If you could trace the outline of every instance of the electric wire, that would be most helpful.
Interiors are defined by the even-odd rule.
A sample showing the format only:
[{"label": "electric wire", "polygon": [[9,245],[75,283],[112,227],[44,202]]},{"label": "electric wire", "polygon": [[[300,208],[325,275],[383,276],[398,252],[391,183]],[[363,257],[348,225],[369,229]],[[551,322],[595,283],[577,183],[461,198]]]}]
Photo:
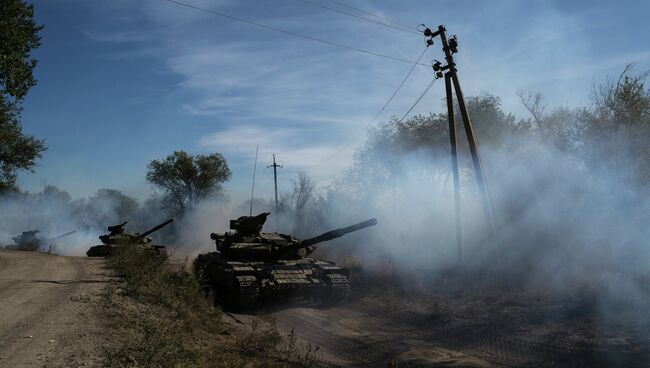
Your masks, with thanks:
[{"label": "electric wire", "polygon": [[[400,124],[419,103],[427,94],[432,87],[434,85],[438,78],[434,77],[429,83],[425,89],[407,111],[398,122],[395,123],[395,127]],[[343,174],[338,174],[332,176],[318,179],[313,182],[319,182],[334,178],[340,177]],[[341,150],[336,153],[333,156],[341,152]],[[331,156],[328,160],[332,158]],[[311,166],[313,167],[317,165]]]},{"label": "electric wire", "polygon": [[[281,33],[287,34],[299,38],[317,42],[331,46],[337,47],[366,54],[380,57],[392,60],[411,64],[414,61],[401,58],[355,47],[306,35],[261,23],[207,9],[179,1],[175,0],[164,0],[164,1],[203,12],[213,15],[240,22]],[[430,67],[431,66],[420,62],[418,65]]]},{"label": "electric wire", "polygon": [[377,15],[367,11],[349,5],[339,1],[333,0],[327,0],[329,1],[340,6],[357,11],[364,14],[369,15],[378,19],[389,22],[404,28],[406,29],[410,29],[410,27],[395,21],[389,18]]},{"label": "electric wire", "polygon": [[396,124],[397,125],[402,123],[402,122],[408,115],[417,105],[428,92],[438,79],[437,77],[434,77],[423,92],[414,103],[402,117]]},{"label": "electric wire", "polygon": [[335,12],[341,14],[346,15],[351,17],[369,22],[387,27],[396,30],[418,35],[421,35],[421,33],[409,28],[401,26],[396,26],[375,20],[370,19],[351,13],[334,8],[307,0],[297,0],[304,3],[317,7]]},{"label": "electric wire", "polygon": [[[329,161],[344,151],[357,141],[366,131],[377,119],[392,101],[396,95],[401,89],[412,73],[415,68],[419,63],[422,58],[426,52],[429,46],[426,46],[419,57],[412,66],[406,75],[390,97],[384,104],[377,112],[371,120],[367,123],[362,131],[353,139],[334,153],[322,161],[312,165],[303,168],[303,170],[307,170],[312,168],[317,167]],[[430,87],[429,85],[427,92]],[[413,109],[411,108],[409,112]]]}]

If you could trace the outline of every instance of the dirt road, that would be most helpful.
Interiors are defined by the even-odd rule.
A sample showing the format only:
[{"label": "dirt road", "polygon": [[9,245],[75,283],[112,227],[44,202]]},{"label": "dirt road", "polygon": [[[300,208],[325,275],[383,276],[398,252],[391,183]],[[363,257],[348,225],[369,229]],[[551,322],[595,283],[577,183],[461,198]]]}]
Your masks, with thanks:
[{"label": "dirt road", "polygon": [[427,314],[414,311],[398,311],[388,312],[374,301],[368,300],[359,300],[349,303],[344,303],[332,309],[322,309],[310,307],[299,307],[280,310],[271,313],[281,331],[285,336],[293,331],[301,345],[319,347],[318,357],[328,365],[346,367],[385,367],[391,359],[396,359],[401,367],[491,367],[495,365],[469,349],[460,349],[434,338],[434,330],[447,330],[451,326],[440,324],[438,329],[432,328],[435,324]]},{"label": "dirt road", "polygon": [[293,332],[301,346],[320,347],[316,355],[329,366],[352,367],[385,367],[390,359],[396,359],[401,367],[579,367],[648,367],[650,355],[646,341],[625,331],[605,330],[592,322],[584,323],[581,318],[570,317],[571,310],[542,303],[532,302],[519,305],[509,301],[490,307],[479,304],[478,308],[468,308],[464,305],[453,305],[424,310],[414,306],[404,305],[391,310],[379,300],[367,297],[347,300],[335,308],[325,309],[299,306],[272,311],[269,315],[275,320],[280,331],[285,335]]},{"label": "dirt road", "polygon": [[99,299],[104,286],[109,282],[109,277],[103,269],[101,260],[78,257],[63,257],[31,252],[0,250],[0,367],[47,367],[98,366],[100,361],[101,346],[103,342],[101,322],[97,316]]}]

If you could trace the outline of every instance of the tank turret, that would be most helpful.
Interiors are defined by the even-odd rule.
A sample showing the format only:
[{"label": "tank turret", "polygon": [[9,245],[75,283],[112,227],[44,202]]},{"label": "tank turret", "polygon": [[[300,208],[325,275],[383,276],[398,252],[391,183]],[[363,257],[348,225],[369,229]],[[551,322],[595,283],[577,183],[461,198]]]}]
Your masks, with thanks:
[{"label": "tank turret", "polygon": [[138,245],[147,250],[151,250],[155,254],[166,254],[166,248],[163,246],[150,244],[153,239],[147,236],[174,222],[174,219],[172,218],[142,233],[132,233],[126,232],[124,227],[127,223],[127,221],[120,224],[107,226],[108,234],[100,235],[99,238],[103,244],[91,247],[87,252],[88,257],[100,257],[112,255],[118,247],[134,245]]},{"label": "tank turret", "polygon": [[310,298],[315,298],[325,303],[336,302],[348,294],[350,271],[337,266],[334,262],[307,257],[316,249],[315,245],[377,224],[377,220],[373,218],[350,226],[336,229],[302,241],[288,234],[261,232],[269,214],[265,212],[255,216],[243,216],[230,222],[231,232],[210,234],[210,238],[215,241],[217,251],[199,255],[195,261],[195,270],[206,284],[214,289],[221,301],[246,306],[252,306],[259,297],[281,294],[298,294]]},{"label": "tank turret", "polygon": [[255,235],[260,233],[270,213],[266,212],[255,216],[244,216],[240,217],[236,220],[230,220],[230,229],[236,231],[241,234]]},{"label": "tank turret", "polygon": [[124,221],[123,223],[115,225],[109,226],[108,225],[107,229],[111,235],[121,234],[125,232],[124,227],[128,222],[129,221]]},{"label": "tank turret", "polygon": [[37,236],[38,233],[40,233],[40,230],[28,230],[17,236],[12,238],[14,245],[10,248],[21,250],[37,251],[45,240],[45,238]]},{"label": "tank turret", "polygon": [[307,239],[301,241],[297,244],[289,246],[280,252],[283,253],[288,253],[297,251],[301,249],[305,249],[311,247],[316,244],[338,238],[343,236],[349,233],[353,232],[369,227],[373,226],[377,224],[377,220],[374,218],[368,220],[346,227],[337,229],[330,231],[324,233],[318,236]]},{"label": "tank turret", "polygon": [[315,244],[341,237],[349,233],[363,229],[377,224],[377,220],[373,218],[350,226],[329,231],[318,236],[301,241],[288,234],[274,233],[265,233],[261,231],[269,213],[262,213],[256,216],[244,216],[230,222],[230,228],[236,232],[223,234],[211,233],[210,238],[215,241],[217,250],[230,258],[248,260],[260,260],[282,258],[299,258],[311,254],[315,249]]},{"label": "tank turret", "polygon": [[41,232],[38,230],[30,230],[29,231],[25,231],[20,235],[12,238],[15,244],[7,248],[22,250],[37,251],[44,247],[51,245],[53,241],[62,238],[71,234],[75,233],[77,231],[72,231],[53,237],[48,238],[42,237],[35,235]]},{"label": "tank turret", "polygon": [[126,221],[121,224],[109,226],[107,228],[110,233],[99,236],[99,238],[104,244],[109,245],[132,244],[148,244],[153,240],[147,236],[161,229],[174,221],[174,219],[172,218],[142,233],[127,233],[124,228],[127,222]]}]

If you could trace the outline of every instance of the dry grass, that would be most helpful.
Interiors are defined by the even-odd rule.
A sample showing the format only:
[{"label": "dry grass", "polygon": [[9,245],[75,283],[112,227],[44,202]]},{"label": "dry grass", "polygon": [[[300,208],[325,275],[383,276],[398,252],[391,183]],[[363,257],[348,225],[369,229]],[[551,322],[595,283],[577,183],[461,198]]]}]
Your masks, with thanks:
[{"label": "dry grass", "polygon": [[205,298],[201,292],[199,282],[193,274],[185,269],[171,267],[166,256],[154,256],[136,248],[127,248],[109,260],[109,266],[124,282],[123,287],[112,294],[109,303],[115,318],[113,333],[120,342],[106,350],[106,367],[160,367],[164,368],[191,367],[312,367],[316,361],[310,355],[306,357],[296,349],[289,349],[291,342],[280,336],[274,324],[262,323],[256,319],[248,326],[238,327],[223,320],[221,311],[212,305],[209,298]]}]

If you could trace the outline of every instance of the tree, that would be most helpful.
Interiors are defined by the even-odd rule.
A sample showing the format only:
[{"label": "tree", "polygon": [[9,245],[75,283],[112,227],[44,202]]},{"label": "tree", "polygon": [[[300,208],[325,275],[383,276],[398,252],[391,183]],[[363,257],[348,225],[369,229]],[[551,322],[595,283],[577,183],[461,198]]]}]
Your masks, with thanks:
[{"label": "tree", "polygon": [[306,173],[302,172],[299,172],[296,180],[293,184],[293,192],[291,196],[291,200],[292,206],[296,212],[299,217],[303,214],[306,207],[313,197],[314,193],[315,185]]},{"label": "tree", "polygon": [[41,153],[46,149],[43,141],[31,136],[23,134],[21,125],[19,120],[20,110],[6,100],[3,95],[0,95],[0,193],[9,189],[15,189],[15,186],[18,170],[28,170],[32,171],[36,163],[36,159],[41,157]]},{"label": "tree", "polygon": [[209,155],[191,155],[183,151],[176,151],[162,160],[154,160],[149,163],[146,178],[153,185],[164,192],[166,206],[171,212],[181,214],[195,206],[200,200],[210,195],[218,195],[222,193],[221,184],[230,179],[231,173],[226,160],[221,154],[217,153]]},{"label": "tree", "polygon": [[32,50],[40,46],[40,37],[37,33],[43,28],[34,22],[33,5],[29,5],[20,0],[2,0],[0,4],[0,27],[1,33],[0,44],[0,190],[15,189],[16,174],[17,170],[32,170],[36,160],[46,148],[43,141],[28,135],[23,134],[20,119],[21,107],[20,103],[27,93],[37,82],[32,73],[38,62],[30,54]]},{"label": "tree", "polygon": [[534,93],[530,91],[526,92],[521,91],[517,94],[523,106],[526,108],[533,118],[538,129],[542,129],[543,127],[546,116],[545,114],[546,106],[544,102],[544,96],[539,92]]},{"label": "tree", "polygon": [[40,195],[41,199],[48,202],[54,202],[58,204],[69,204],[72,200],[71,195],[67,192],[53,185],[49,185],[45,187]]},{"label": "tree", "polygon": [[628,65],[621,74],[617,80],[610,80],[594,86],[591,97],[592,105],[581,112],[580,118],[583,124],[582,138],[584,143],[581,152],[586,163],[592,170],[597,170],[612,175],[622,188],[637,180],[650,182],[650,160],[647,143],[650,138],[650,90],[646,89],[645,84],[648,73],[643,73],[636,75],[630,75],[632,65]]}]

